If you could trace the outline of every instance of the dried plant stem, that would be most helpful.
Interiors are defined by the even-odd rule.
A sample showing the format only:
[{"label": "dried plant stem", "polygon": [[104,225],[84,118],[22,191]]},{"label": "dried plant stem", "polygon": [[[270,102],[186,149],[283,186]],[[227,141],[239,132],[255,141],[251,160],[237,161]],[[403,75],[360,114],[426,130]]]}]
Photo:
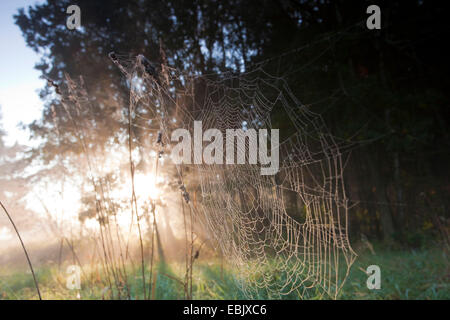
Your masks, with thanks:
[{"label": "dried plant stem", "polygon": [[192,206],[190,204],[189,208],[190,220],[190,230],[191,234],[190,249],[190,272],[189,276],[190,292],[190,297],[192,300],[193,294],[193,280],[192,282],[193,277],[193,273],[194,253],[194,219],[192,210]]},{"label": "dried plant stem", "polygon": [[[153,217],[152,229],[151,234],[151,251],[150,270],[149,291],[149,295],[151,295],[151,297],[154,297],[154,293],[155,289],[154,283],[152,281],[153,276],[154,254],[154,249],[156,222],[156,201],[152,200],[151,209]],[[155,167],[154,174],[154,182],[156,186],[158,175],[158,171],[159,157],[161,150],[161,141],[158,141],[159,147],[158,153],[156,157]],[[156,281],[156,276],[155,279]]]},{"label": "dried plant stem", "polygon": [[155,212],[155,205],[153,202],[152,207],[153,221],[152,225],[151,238],[151,249],[150,266],[150,270],[149,289],[149,295],[153,297],[154,295],[154,289],[152,280],[153,278],[153,274],[154,254],[154,245],[155,239],[154,241],[155,236],[156,220],[155,222],[156,217]]},{"label": "dried plant stem", "polygon": [[0,204],[11,223],[18,237],[23,249],[29,265],[32,274],[36,289],[38,294],[39,300],[43,300],[42,299],[38,284],[30,259],[25,246],[23,242],[19,232],[13,220],[5,207],[1,201],[0,200]]},{"label": "dried plant stem", "polygon": [[138,211],[137,202],[135,191],[134,174],[135,170],[133,158],[132,153],[132,119],[131,115],[132,111],[132,98],[130,94],[130,100],[128,108],[128,143],[129,159],[131,179],[132,196],[131,203],[131,210],[133,214],[133,206],[136,216],[140,248],[141,260],[141,265],[143,281],[143,288],[144,300],[148,299],[147,298],[146,290],[145,269],[144,245],[143,243],[141,227],[140,223],[140,219]]}]

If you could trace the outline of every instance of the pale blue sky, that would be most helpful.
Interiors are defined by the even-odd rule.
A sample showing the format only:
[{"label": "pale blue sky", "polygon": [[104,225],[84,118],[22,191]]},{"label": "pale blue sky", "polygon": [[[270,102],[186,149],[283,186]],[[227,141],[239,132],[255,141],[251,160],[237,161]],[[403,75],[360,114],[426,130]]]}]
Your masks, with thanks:
[{"label": "pale blue sky", "polygon": [[3,115],[2,124],[3,128],[7,131],[8,135],[6,139],[7,144],[12,144],[16,141],[23,144],[29,144],[29,138],[28,133],[19,129],[18,126],[19,122],[28,123],[40,117],[42,109],[42,102],[39,98],[37,91],[45,85],[45,81],[39,78],[39,72],[34,69],[34,65],[39,61],[39,57],[31,48],[27,47],[24,39],[18,26],[14,24],[13,16],[17,11],[18,8],[30,6],[44,1],[28,0],[0,0],[0,44],[0,107]]}]

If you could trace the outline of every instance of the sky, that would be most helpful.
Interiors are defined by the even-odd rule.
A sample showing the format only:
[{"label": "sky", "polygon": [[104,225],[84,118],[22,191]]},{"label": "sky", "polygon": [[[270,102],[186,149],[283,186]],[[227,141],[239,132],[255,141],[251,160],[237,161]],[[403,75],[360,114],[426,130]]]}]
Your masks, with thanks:
[{"label": "sky", "polygon": [[27,47],[24,39],[18,26],[14,24],[13,16],[20,8],[44,2],[33,0],[0,0],[0,7],[0,108],[3,118],[1,121],[1,125],[8,134],[4,141],[9,145],[13,145],[16,141],[22,144],[31,145],[28,132],[20,129],[18,126],[21,122],[26,124],[40,118],[43,104],[38,95],[39,90],[45,85],[46,81],[39,78],[40,73],[34,69],[34,65],[41,59],[31,48]]}]

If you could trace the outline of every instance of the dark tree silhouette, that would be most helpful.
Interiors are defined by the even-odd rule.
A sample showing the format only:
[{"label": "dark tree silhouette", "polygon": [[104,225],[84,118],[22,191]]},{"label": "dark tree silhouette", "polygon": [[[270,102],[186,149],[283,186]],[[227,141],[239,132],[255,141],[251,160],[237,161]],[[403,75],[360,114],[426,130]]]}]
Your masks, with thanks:
[{"label": "dark tree silhouette", "polygon": [[[111,51],[133,57],[141,53],[156,65],[162,63],[161,47],[169,65],[178,69],[202,74],[245,71],[259,61],[274,57],[273,72],[284,76],[304,103],[323,115],[332,132],[344,139],[352,138],[361,144],[354,150],[346,172],[350,200],[358,203],[351,215],[352,231],[391,239],[397,236],[407,242],[409,234],[421,233],[421,226],[434,215],[448,216],[448,178],[449,143],[448,128],[449,110],[448,105],[449,65],[444,43],[448,37],[445,2],[431,1],[378,1],[382,11],[382,29],[373,31],[365,29],[366,9],[371,1],[206,1],[105,1],[80,0],[82,30],[72,31],[65,28],[66,10],[71,1],[50,1],[18,12],[15,18],[29,46],[43,55],[42,60],[36,67],[45,76],[59,83],[64,79],[64,71],[74,78],[82,74],[92,99],[95,123],[102,134],[93,141],[98,148],[105,147],[109,138],[118,136],[125,129],[120,115],[126,112],[126,85],[107,55]],[[47,101],[42,118],[30,126],[33,136],[43,138],[44,142],[32,155],[50,161],[57,155],[81,152],[73,144],[74,130],[50,87],[42,89],[41,97]],[[314,42],[301,53],[284,56],[282,65],[276,63],[276,57]],[[289,132],[281,113],[273,119],[274,126]],[[55,125],[64,133],[57,139]],[[143,134],[136,128],[134,134],[138,138]]]}]

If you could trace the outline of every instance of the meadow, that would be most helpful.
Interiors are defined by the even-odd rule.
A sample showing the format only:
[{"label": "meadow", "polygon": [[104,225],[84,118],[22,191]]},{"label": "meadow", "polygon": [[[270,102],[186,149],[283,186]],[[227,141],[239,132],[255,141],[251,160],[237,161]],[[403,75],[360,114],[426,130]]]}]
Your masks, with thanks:
[{"label": "meadow", "polygon": [[[337,299],[351,300],[358,299],[368,300],[379,299],[400,300],[417,299],[450,299],[450,266],[446,253],[438,248],[432,248],[393,250],[384,250],[376,245],[374,251],[362,250],[352,268],[344,286]],[[113,295],[107,283],[103,283],[101,274],[97,268],[84,268],[81,280],[81,290],[67,290],[66,285],[66,275],[64,266],[50,265],[35,268],[43,299],[83,299],[87,300],[110,299],[142,299],[142,280],[140,268],[129,268],[128,284],[130,288],[131,297]],[[193,275],[193,299],[212,299],[216,300],[229,299],[246,299],[245,294],[235,280],[233,268],[219,260],[207,259],[198,261],[194,266]],[[37,299],[32,277],[30,273],[23,270],[2,268],[0,272],[0,299]],[[150,299],[184,299],[184,291],[182,278],[182,266],[175,263],[167,264],[158,263],[157,276],[153,284],[156,289]],[[364,270],[371,264],[379,265],[381,269],[381,290],[369,290],[366,285],[367,276]],[[298,299],[300,298],[294,293],[283,297],[283,299]],[[270,298],[262,290],[258,298],[263,299]],[[320,295],[309,299],[324,299]]]}]

